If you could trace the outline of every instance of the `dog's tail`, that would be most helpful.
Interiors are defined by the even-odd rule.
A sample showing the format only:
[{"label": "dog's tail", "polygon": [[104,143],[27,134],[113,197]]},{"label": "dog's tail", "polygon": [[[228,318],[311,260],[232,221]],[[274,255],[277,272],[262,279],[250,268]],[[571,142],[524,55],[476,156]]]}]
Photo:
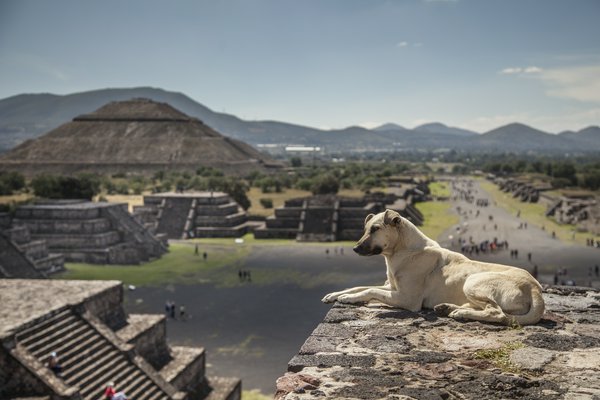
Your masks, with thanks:
[{"label": "dog's tail", "polygon": [[533,286],[531,290],[531,304],[529,309],[527,313],[519,315],[505,313],[508,319],[508,325],[529,325],[537,323],[541,318],[544,313],[545,309],[545,305],[544,300],[542,296],[542,287],[538,284]]}]

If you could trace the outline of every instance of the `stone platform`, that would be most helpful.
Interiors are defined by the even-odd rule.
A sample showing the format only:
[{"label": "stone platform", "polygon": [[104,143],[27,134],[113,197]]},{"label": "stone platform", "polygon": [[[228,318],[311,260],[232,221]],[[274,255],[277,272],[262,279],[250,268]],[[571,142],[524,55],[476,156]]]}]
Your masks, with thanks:
[{"label": "stone platform", "polygon": [[600,292],[586,288],[552,287],[545,290],[546,312],[539,324],[522,327],[508,327],[477,322],[461,322],[437,316],[432,311],[412,312],[380,306],[355,306],[336,303],[289,363],[287,373],[277,380],[276,399],[313,399],[317,398],[360,399],[600,399]]},{"label": "stone platform", "polygon": [[[172,347],[167,344],[165,315],[126,315],[122,307],[123,285],[118,281],[64,281],[58,280],[0,279],[0,393],[0,399],[37,398],[80,400],[97,400],[101,395],[107,382],[114,381],[118,390],[123,391],[134,400],[200,400],[211,398],[222,400],[238,400],[241,395],[241,381],[235,378],[206,378],[205,373],[205,352],[203,348]],[[51,352],[57,352],[62,370],[58,375],[47,368]]]}]

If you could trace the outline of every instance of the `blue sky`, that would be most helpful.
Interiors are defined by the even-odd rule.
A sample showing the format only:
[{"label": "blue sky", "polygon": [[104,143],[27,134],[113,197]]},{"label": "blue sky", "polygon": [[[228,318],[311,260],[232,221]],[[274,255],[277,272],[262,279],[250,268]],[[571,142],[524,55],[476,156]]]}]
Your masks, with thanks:
[{"label": "blue sky", "polygon": [[311,0],[167,1],[139,0],[63,1],[0,0],[0,99],[22,93],[70,93],[109,87],[151,86],[184,93],[215,111],[224,111],[246,119],[270,119],[324,128],[339,128],[351,125],[374,126],[391,121],[409,127],[426,122],[437,121],[482,132],[516,120],[552,132],[600,124],[600,1],[594,0]]}]

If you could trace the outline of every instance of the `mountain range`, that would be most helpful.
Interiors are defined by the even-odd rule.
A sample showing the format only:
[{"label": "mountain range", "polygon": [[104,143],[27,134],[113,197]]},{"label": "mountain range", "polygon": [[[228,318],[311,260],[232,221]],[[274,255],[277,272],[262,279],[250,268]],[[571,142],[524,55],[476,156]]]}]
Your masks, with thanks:
[{"label": "mountain range", "polygon": [[576,132],[568,131],[557,134],[552,134],[518,123],[509,124],[481,134],[475,132],[438,123],[431,123],[408,129],[396,124],[390,123],[371,129],[355,126],[334,130],[325,130],[277,121],[247,121],[230,114],[216,112],[183,94],[149,87],[104,89],[65,95],[43,94],[22,94],[0,100],[0,151],[6,151],[25,141],[42,135],[79,115],[91,112],[112,101],[121,101],[136,98],[146,98],[166,103],[188,115],[195,117],[222,134],[255,146],[262,144],[277,144],[281,145],[296,144],[322,147],[326,152],[403,151],[449,149],[496,152],[580,153],[587,152],[600,152],[600,126],[591,126]]}]

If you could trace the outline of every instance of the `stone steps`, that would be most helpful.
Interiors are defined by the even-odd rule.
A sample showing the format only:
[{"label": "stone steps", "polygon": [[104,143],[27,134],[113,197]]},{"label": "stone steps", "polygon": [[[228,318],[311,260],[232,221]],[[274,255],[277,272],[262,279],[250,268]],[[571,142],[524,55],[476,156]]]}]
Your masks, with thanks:
[{"label": "stone steps", "polygon": [[32,234],[32,238],[37,239],[45,240],[49,248],[53,250],[53,251],[58,248],[65,249],[96,248],[103,248],[120,242],[121,238],[117,231],[108,231],[108,232],[89,234],[79,234],[75,235],[69,234]]},{"label": "stone steps", "polygon": [[115,381],[119,389],[129,395],[134,394],[136,400],[141,400],[149,398],[150,394],[158,398],[170,398],[156,383],[123,352],[84,319],[69,310],[65,310],[27,329],[17,333],[16,338],[31,354],[45,364],[51,351],[56,351],[63,369],[61,377],[66,384],[79,387],[81,398],[86,400],[99,399],[108,381]]},{"label": "stone steps", "polygon": [[47,257],[48,255],[48,250],[45,241],[41,240],[33,240],[19,245],[20,248],[26,255],[35,260]]},{"label": "stone steps", "polygon": [[46,257],[38,259],[33,260],[35,265],[36,269],[40,270],[48,274],[64,270],[64,255],[56,253],[49,253]]},{"label": "stone steps", "polygon": [[24,226],[28,228],[32,234],[50,234],[54,233],[67,234],[77,234],[82,233],[87,234],[91,234],[107,232],[111,229],[111,224],[109,220],[105,218],[79,219],[57,219],[37,218],[35,219],[14,219],[13,224],[17,226]]},{"label": "stone steps", "polygon": [[248,227],[249,226],[245,223],[239,225],[231,227],[195,227],[195,237],[199,238],[222,237],[240,237],[247,233]]},{"label": "stone steps", "polygon": [[169,238],[177,239],[181,239],[191,206],[192,199],[179,199],[167,198],[163,207],[161,217],[158,223],[157,232],[162,233],[166,233]]}]

